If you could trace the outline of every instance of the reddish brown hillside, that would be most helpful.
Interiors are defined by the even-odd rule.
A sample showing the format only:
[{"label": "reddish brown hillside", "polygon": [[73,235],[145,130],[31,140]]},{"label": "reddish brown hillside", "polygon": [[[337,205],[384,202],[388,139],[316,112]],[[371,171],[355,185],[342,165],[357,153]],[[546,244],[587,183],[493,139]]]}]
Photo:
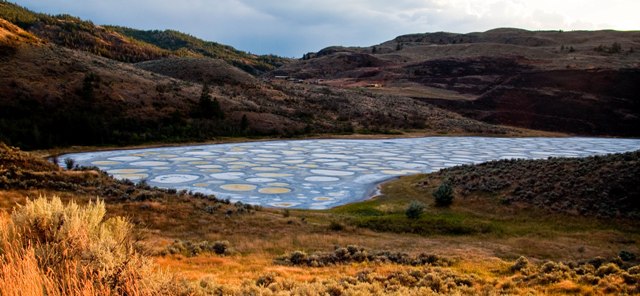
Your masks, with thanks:
[{"label": "reddish brown hillside", "polygon": [[15,146],[30,148],[71,145],[126,144],[154,141],[184,141],[205,140],[221,136],[236,136],[259,135],[286,136],[316,133],[351,133],[356,131],[386,133],[417,129],[433,133],[454,133],[491,135],[518,134],[513,130],[478,122],[432,106],[409,99],[286,82],[264,83],[226,65],[215,70],[213,62],[198,63],[193,59],[179,59],[145,63],[141,67],[192,81],[205,81],[213,84],[207,97],[211,102],[203,101],[203,87],[199,84],[146,71],[131,65],[50,44],[36,46],[26,43],[15,45],[4,43],[9,50],[1,52],[0,72],[12,74],[0,76],[0,140]]},{"label": "reddish brown hillside", "polygon": [[437,33],[405,35],[375,46],[363,48],[332,47],[305,55],[305,59],[282,67],[271,74],[308,79],[322,79],[323,83],[345,87],[360,87],[368,85],[382,85],[383,88],[369,89],[373,92],[409,96],[421,101],[432,103],[471,118],[493,123],[587,135],[640,136],[640,115],[639,89],[640,65],[640,32],[594,31],[561,32],[557,31],[530,31],[514,29],[498,29],[480,33],[459,34],[449,33]]}]

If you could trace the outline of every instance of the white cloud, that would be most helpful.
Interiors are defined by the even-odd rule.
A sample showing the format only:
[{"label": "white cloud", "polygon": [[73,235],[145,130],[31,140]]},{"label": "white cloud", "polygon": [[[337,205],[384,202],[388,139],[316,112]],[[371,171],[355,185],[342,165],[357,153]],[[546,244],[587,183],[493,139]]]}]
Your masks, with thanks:
[{"label": "white cloud", "polygon": [[17,3],[34,10],[50,13],[67,13],[91,20],[99,24],[115,24],[144,29],[176,29],[202,38],[232,45],[240,49],[258,53],[274,53],[287,56],[299,56],[306,51],[315,51],[330,45],[371,45],[408,33],[441,31],[458,32],[483,31],[498,27],[517,27],[527,29],[571,30],[576,29],[605,29],[640,30],[640,19],[635,15],[640,9],[640,0],[610,0],[606,2],[593,0],[399,0],[392,1],[382,0],[285,0],[275,1],[253,0],[184,0],[179,2],[164,0],[85,0],[81,1],[57,0],[18,0]]}]

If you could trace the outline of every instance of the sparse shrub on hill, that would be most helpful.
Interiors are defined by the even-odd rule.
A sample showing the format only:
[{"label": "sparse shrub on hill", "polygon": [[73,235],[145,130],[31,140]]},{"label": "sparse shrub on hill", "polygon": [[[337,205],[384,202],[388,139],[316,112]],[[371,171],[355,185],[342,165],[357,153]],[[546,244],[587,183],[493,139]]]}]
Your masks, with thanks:
[{"label": "sparse shrub on hill", "polygon": [[503,204],[522,203],[554,211],[583,215],[605,217],[624,217],[629,218],[640,217],[640,187],[636,185],[640,176],[640,151],[580,158],[552,158],[541,160],[502,160],[473,165],[463,165],[441,170],[433,175],[436,179],[447,179],[456,190],[461,198],[475,196],[497,196]]},{"label": "sparse shrub on hill", "polygon": [[287,265],[317,267],[354,263],[370,262],[383,263],[392,263],[404,265],[415,266],[431,265],[432,266],[449,266],[453,265],[455,261],[453,259],[436,255],[423,253],[416,256],[411,256],[407,253],[384,251],[375,251],[366,249],[366,248],[354,245],[350,245],[346,247],[336,246],[333,252],[318,252],[310,254],[298,250],[286,255],[276,258],[275,262],[279,264]]},{"label": "sparse shrub on hill", "polygon": [[232,252],[229,241],[218,241],[212,242],[208,241],[194,242],[189,241],[175,240],[172,244],[166,247],[166,249],[160,252],[160,255],[166,255],[170,254],[172,255],[179,254],[188,257],[192,257],[197,256],[203,253],[214,253],[218,255],[227,255]]}]

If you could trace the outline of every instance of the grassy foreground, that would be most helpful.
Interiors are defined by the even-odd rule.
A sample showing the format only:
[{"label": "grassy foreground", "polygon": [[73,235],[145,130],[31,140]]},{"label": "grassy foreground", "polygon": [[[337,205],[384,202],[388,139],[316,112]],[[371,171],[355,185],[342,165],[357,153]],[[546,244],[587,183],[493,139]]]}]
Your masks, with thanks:
[{"label": "grassy foreground", "polygon": [[[524,204],[504,204],[499,193],[472,193],[462,196],[456,187],[451,207],[434,207],[432,193],[443,179],[438,175],[404,177],[386,184],[379,198],[326,211],[287,211],[232,204],[207,196],[150,188],[145,185],[118,181],[91,170],[64,171],[26,153],[2,145],[0,149],[0,204],[6,211],[2,220],[0,252],[0,288],[2,295],[41,295],[72,294],[132,295],[410,295],[451,294],[474,295],[525,294],[639,294],[640,273],[635,256],[639,251],[640,232],[636,221],[620,217],[603,219],[554,211]],[[419,219],[409,219],[404,212],[412,200],[427,205]],[[26,197],[50,197],[28,202]],[[91,203],[99,195],[104,202]],[[30,280],[36,274],[40,282]]]}]

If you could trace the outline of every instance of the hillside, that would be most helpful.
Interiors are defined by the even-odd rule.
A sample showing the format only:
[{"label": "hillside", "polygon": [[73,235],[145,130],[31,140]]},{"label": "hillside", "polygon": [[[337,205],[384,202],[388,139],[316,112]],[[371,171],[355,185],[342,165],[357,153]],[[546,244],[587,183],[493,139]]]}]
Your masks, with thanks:
[{"label": "hillside", "polygon": [[[350,133],[357,132],[398,133],[404,130],[418,129],[430,133],[482,134],[489,135],[522,134],[522,131],[481,123],[409,98],[405,98],[329,88],[321,86],[280,82],[268,83],[260,81],[218,60],[190,58],[175,58],[132,65],[48,43],[14,42],[3,42],[0,71],[11,75],[0,76],[0,139],[12,145],[29,148],[75,145],[133,144],[154,141],[201,141],[223,136],[289,136],[318,133]],[[147,69],[190,81],[181,80],[143,70]],[[194,82],[203,82],[212,86],[204,93],[203,86]]]},{"label": "hillside", "polygon": [[640,89],[636,81],[640,80],[640,54],[636,49],[640,48],[640,32],[594,31],[530,31],[515,29],[497,29],[480,33],[458,34],[441,32],[400,36],[390,41],[364,48],[330,47],[315,53],[308,53],[302,60],[283,66],[269,75],[284,75],[311,80],[322,79],[324,84],[342,87],[355,88],[376,84],[384,87],[370,88],[370,92],[403,95],[434,104],[471,118],[491,123],[586,135],[639,136],[636,126],[640,124],[640,103],[637,97]]},{"label": "hillside", "polygon": [[61,46],[87,52],[104,57],[124,62],[136,62],[154,60],[169,57],[207,57],[221,59],[254,75],[273,69],[287,62],[287,59],[271,55],[259,56],[250,54],[237,50],[232,47],[212,42],[208,42],[186,34],[172,30],[162,31],[143,31],[125,27],[107,26],[98,26],[89,21],[85,21],[69,15],[58,15],[54,16],[33,12],[17,5],[2,1],[0,5],[0,17],[32,33],[42,39]]},{"label": "hillside", "polygon": [[249,74],[237,68],[230,65],[223,60],[208,58],[169,58],[136,63],[135,66],[141,69],[171,77],[182,80],[201,84],[205,83],[209,84],[222,85],[228,84],[232,85],[237,84],[246,85],[257,84],[257,79]]},{"label": "hillside", "polygon": [[640,192],[636,182],[640,176],[640,151],[627,153],[583,158],[553,158],[545,160],[506,160],[494,161],[478,165],[465,165],[441,170],[423,181],[424,186],[430,183],[429,178],[449,181],[462,199],[489,198],[498,200],[502,203],[540,208],[577,215],[608,217],[621,217],[632,218],[640,216]]},{"label": "hillside", "polygon": [[259,56],[246,53],[229,46],[202,40],[187,34],[172,30],[161,31],[157,30],[146,31],[116,26],[109,26],[108,28],[114,31],[137,40],[143,41],[182,56],[205,57],[223,60],[234,66],[254,75],[258,75],[279,67],[289,62],[289,59],[284,58],[273,55],[265,55]]}]

